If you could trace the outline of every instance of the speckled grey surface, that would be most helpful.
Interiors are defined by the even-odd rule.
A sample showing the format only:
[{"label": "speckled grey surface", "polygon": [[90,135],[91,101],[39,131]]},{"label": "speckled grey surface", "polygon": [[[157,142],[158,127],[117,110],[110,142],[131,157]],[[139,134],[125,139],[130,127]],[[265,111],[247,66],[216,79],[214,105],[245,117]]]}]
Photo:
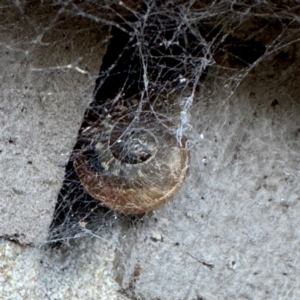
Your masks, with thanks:
[{"label": "speckled grey surface", "polygon": [[102,239],[94,238],[87,239],[82,239],[79,244],[75,241],[59,250],[51,249],[42,249],[20,246],[14,243],[4,241],[0,241],[0,299],[7,300],[13,299],[17,300],[30,299],[34,300],[47,299],[55,300],[66,299],[83,299],[90,300],[95,299],[126,300],[127,298],[116,292],[119,288],[117,284],[113,279],[112,267],[115,256],[115,247],[110,241],[106,242]]},{"label": "speckled grey surface", "polygon": [[23,3],[0,1],[0,10],[4,13],[1,19],[0,70],[1,89],[0,94],[0,205],[1,218],[0,237],[11,237],[23,243],[36,245],[45,242],[56,202],[57,195],[64,177],[64,168],[69,158],[86,107],[91,100],[96,78],[101,64],[101,58],[105,51],[105,41],[108,33],[102,32],[101,25],[80,18],[64,16],[62,12],[58,16],[58,8],[45,3],[31,2]]},{"label": "speckled grey surface", "polygon": [[227,97],[224,89],[220,90],[209,84],[203,86],[202,92],[195,101],[191,116],[193,128],[190,133],[191,147],[191,166],[189,176],[180,194],[169,204],[158,210],[136,229],[132,229],[122,241],[127,256],[122,256],[125,267],[119,269],[122,285],[130,295],[146,300],[217,299],[300,299],[299,225],[300,207],[300,91],[298,71],[300,65],[299,44],[294,62],[286,69],[279,61],[273,66],[271,58],[259,66],[243,82],[231,97]]}]

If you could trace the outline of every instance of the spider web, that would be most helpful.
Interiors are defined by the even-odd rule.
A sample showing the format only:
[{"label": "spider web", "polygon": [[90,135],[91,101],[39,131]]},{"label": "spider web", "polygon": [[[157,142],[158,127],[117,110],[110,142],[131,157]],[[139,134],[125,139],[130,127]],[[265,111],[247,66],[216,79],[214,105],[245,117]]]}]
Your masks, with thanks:
[{"label": "spider web", "polygon": [[[294,56],[293,45],[299,41],[299,20],[300,4],[295,2],[263,1],[150,1],[59,1],[55,4],[62,6],[65,12],[93,20],[110,28],[112,37],[102,64],[96,84],[92,102],[86,111],[76,144],[66,169],[65,179],[57,200],[57,204],[50,229],[49,240],[54,242],[109,230],[121,223],[129,224],[140,220],[142,215],[130,214],[112,210],[90,195],[76,172],[76,160],[84,150],[89,168],[96,173],[106,172],[106,168],[99,159],[99,155],[109,153],[123,165],[136,166],[152,159],[157,140],[151,138],[151,130],[160,127],[172,142],[164,144],[165,150],[163,159],[168,160],[172,148],[185,149],[193,145],[192,124],[190,117],[190,111],[197,101],[206,101],[198,97],[203,90],[208,89],[222,90],[224,94],[224,101],[228,101],[239,85],[262,62],[274,56],[280,59]],[[139,184],[143,187],[160,187],[159,174],[154,174]],[[122,172],[120,186],[126,181],[130,188],[140,189],[136,180],[131,187],[128,182],[133,178],[133,168],[129,172]],[[107,138],[108,133],[119,127],[122,128],[111,142],[112,133]],[[149,145],[152,141],[154,145],[152,149]],[[98,144],[98,152],[93,151]],[[137,132],[145,137],[139,138]],[[189,141],[185,142],[185,135]],[[136,152],[132,148],[141,150]]]}]

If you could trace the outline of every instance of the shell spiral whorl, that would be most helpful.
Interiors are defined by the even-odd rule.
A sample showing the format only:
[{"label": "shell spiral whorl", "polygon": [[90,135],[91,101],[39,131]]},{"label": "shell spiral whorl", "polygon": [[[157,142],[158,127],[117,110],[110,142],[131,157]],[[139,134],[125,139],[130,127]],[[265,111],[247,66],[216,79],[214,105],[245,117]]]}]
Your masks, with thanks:
[{"label": "shell spiral whorl", "polygon": [[92,197],[99,200],[113,210],[127,214],[141,214],[155,209],[170,200],[180,188],[186,176],[189,165],[189,152],[186,147],[186,139],[182,137],[182,146],[179,146],[175,136],[170,132],[170,121],[165,118],[159,118],[151,112],[143,112],[138,115],[133,112],[121,116],[116,120],[112,120],[110,115],[97,124],[87,127],[81,135],[82,139],[89,142],[84,144],[74,157],[74,166],[81,183]]}]

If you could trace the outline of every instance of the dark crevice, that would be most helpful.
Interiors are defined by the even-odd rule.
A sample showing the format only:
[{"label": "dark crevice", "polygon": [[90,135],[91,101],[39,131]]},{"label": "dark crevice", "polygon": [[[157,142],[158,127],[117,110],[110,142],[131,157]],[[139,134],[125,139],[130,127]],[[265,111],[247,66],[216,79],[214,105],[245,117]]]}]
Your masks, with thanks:
[{"label": "dark crevice", "polygon": [[[58,195],[57,201],[50,229],[49,240],[53,240],[62,239],[74,236],[81,230],[80,225],[82,222],[92,230],[102,226],[106,227],[111,224],[110,219],[116,215],[97,200],[94,199],[88,194],[80,183],[79,179],[74,169],[73,160],[74,154],[76,150],[81,149],[83,144],[87,144],[91,141],[83,140],[81,136],[83,131],[92,123],[96,123],[107,114],[106,107],[108,102],[113,99],[122,91],[122,99],[125,99],[123,105],[126,105],[127,99],[141,99],[141,92],[144,88],[143,73],[144,73],[140,50],[137,40],[114,26],[111,31],[112,38],[103,59],[99,77],[96,82],[93,101],[87,109],[84,116],[84,120],[78,134],[78,139],[66,168],[65,177],[62,187]],[[178,85],[179,75],[184,66],[179,64],[180,58],[187,51],[194,52],[196,46],[192,40],[188,45],[185,40],[180,38],[180,46],[175,45],[168,47],[157,45],[162,42],[163,35],[159,41],[150,32],[159,30],[161,24],[157,23],[152,23],[145,30],[145,43],[150,50],[151,60],[147,61],[147,72],[150,76],[149,81],[165,89]],[[103,166],[95,164],[95,156],[90,152],[90,158],[93,163],[93,169]],[[171,28],[165,31],[165,35],[171,37],[174,32],[174,25]],[[145,156],[135,159],[146,160],[152,155],[147,152]],[[130,216],[124,220],[134,221],[136,217]],[[147,31],[150,35],[147,39]],[[144,109],[148,109],[146,103]],[[134,160],[132,163],[140,162]],[[193,67],[191,64],[189,68]]]},{"label": "dark crevice", "polygon": [[[80,224],[87,224],[86,229],[95,230],[99,227],[107,226],[114,214],[110,209],[102,205],[99,201],[94,199],[88,194],[80,183],[79,179],[74,169],[73,160],[74,151],[80,147],[80,140],[78,140],[74,147],[73,152],[65,168],[65,177],[60,192],[59,192],[52,222],[50,226],[49,242],[53,241],[52,246],[58,246],[65,238],[71,238],[81,231]],[[129,38],[126,34],[117,28],[113,28],[111,32],[112,38],[105,54],[100,70],[100,75],[96,83],[95,93],[96,95],[94,100],[85,112],[84,120],[79,131],[79,136],[83,129],[91,123],[99,120],[99,115],[103,114],[101,104],[105,104],[105,100],[109,98],[114,98],[118,93],[127,75],[124,69],[124,65],[128,64],[129,56],[122,55],[115,67],[110,70],[111,66],[115,64],[125,47],[128,46]]]},{"label": "dark crevice", "polygon": [[32,243],[23,243],[19,241],[21,240],[25,240],[25,236],[22,234],[23,235],[16,234],[12,234],[14,235],[6,235],[0,236],[0,240],[3,239],[3,240],[11,242],[21,247],[34,247],[36,246]]}]

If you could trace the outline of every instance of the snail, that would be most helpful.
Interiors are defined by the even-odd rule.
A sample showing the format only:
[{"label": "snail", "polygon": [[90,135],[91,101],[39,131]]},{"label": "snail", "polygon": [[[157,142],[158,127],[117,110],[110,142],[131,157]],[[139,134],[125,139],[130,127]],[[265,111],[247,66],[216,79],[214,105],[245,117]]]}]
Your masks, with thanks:
[{"label": "snail", "polygon": [[113,120],[110,114],[84,129],[80,135],[83,142],[81,147],[74,156],[74,167],[81,183],[90,195],[101,202],[112,210],[126,214],[141,214],[153,210],[169,201],[174,196],[181,186],[187,174],[189,166],[189,154],[185,136],[181,139],[181,146],[170,129],[173,124],[165,117],[158,116],[152,112],[146,111],[138,113],[133,111],[124,113]]}]

